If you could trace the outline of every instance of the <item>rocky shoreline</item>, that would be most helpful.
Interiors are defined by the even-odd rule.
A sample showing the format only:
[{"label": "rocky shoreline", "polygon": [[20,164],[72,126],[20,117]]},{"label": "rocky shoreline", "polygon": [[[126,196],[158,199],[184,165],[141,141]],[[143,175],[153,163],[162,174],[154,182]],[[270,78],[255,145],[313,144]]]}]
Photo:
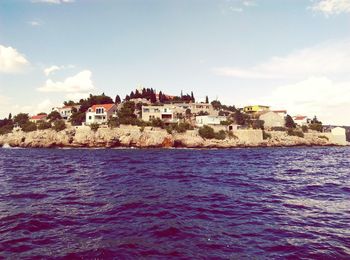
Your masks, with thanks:
[{"label": "rocky shoreline", "polygon": [[341,144],[334,141],[330,133],[305,133],[304,138],[293,136],[289,136],[286,132],[270,131],[268,139],[263,140],[263,132],[260,130],[236,130],[231,137],[227,137],[223,140],[211,139],[204,139],[199,135],[197,130],[189,130],[184,133],[174,133],[170,134],[164,129],[152,127],[140,128],[136,126],[122,126],[114,129],[108,128],[101,128],[96,131],[92,131],[89,127],[69,128],[59,132],[52,130],[41,130],[30,132],[25,132],[19,131],[4,135],[0,135],[0,146],[4,146],[28,148],[58,148],[62,147],[73,148],[109,148],[124,147],[147,148],[221,148],[258,147],[280,147],[303,146],[337,146]]}]

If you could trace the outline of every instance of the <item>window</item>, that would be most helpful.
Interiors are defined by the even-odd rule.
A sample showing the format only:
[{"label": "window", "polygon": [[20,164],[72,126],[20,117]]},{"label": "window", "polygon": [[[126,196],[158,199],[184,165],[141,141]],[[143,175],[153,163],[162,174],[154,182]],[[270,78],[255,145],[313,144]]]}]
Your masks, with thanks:
[{"label": "window", "polygon": [[91,118],[93,117],[89,116],[89,120],[93,119]]},{"label": "window", "polygon": [[144,107],[143,112],[148,113],[150,112],[149,109],[150,108],[145,108]]}]

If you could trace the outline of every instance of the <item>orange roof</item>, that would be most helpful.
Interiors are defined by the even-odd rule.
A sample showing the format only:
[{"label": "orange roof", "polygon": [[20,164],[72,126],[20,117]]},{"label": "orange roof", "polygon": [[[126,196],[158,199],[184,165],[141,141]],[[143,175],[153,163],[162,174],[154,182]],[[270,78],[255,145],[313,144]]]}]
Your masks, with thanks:
[{"label": "orange roof", "polygon": [[36,120],[40,120],[45,118],[48,116],[45,114],[41,114],[43,115],[36,115],[31,117],[30,119]]},{"label": "orange roof", "polygon": [[114,106],[116,105],[112,103],[113,104],[102,104],[94,105],[91,107],[90,108],[92,112],[95,112],[97,108],[101,108],[102,107],[107,111],[108,111]]},{"label": "orange roof", "polygon": [[297,116],[293,117],[293,120],[303,120],[307,117],[305,116]]}]

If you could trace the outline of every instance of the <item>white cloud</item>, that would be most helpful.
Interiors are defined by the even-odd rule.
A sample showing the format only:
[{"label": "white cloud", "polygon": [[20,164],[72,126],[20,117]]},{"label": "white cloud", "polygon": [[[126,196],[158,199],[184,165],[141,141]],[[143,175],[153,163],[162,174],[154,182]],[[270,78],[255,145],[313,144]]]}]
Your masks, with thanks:
[{"label": "white cloud", "polygon": [[227,14],[231,12],[236,12],[240,13],[244,11],[245,9],[256,6],[256,2],[252,0],[222,0],[219,5],[221,10],[222,14]]},{"label": "white cloud", "polygon": [[312,76],[323,76],[327,75],[332,76],[349,75],[350,71],[350,40],[346,40],[339,42],[330,42],[296,51],[284,57],[273,57],[266,61],[249,68],[231,67],[224,67],[214,68],[213,72],[218,75],[229,76],[239,78],[255,79],[290,78],[304,78]]},{"label": "white cloud", "polygon": [[41,26],[41,23],[38,21],[32,20],[34,21],[29,21],[28,24],[34,27]]},{"label": "white cloud", "polygon": [[43,112],[50,113],[52,106],[53,108],[53,104],[50,99],[45,99],[36,104],[31,104],[23,105],[13,104],[13,99],[7,97],[1,96],[0,97],[0,105],[6,105],[6,107],[0,111],[0,118],[2,118],[7,117],[10,112],[13,116],[19,113],[27,113],[31,115],[34,115],[38,113]]},{"label": "white cloud", "polygon": [[72,3],[76,0],[32,0],[32,3],[42,3],[57,4],[68,3]]},{"label": "white cloud", "polygon": [[89,93],[82,93],[79,92],[75,93],[67,93],[66,96],[67,99],[75,101],[79,101],[80,99],[84,99],[88,97],[89,95]]},{"label": "white cloud", "polygon": [[316,1],[312,1],[314,2],[310,9],[316,12],[321,12],[325,14],[326,16],[335,15],[342,13],[350,13],[350,0],[320,0]]},{"label": "white cloud", "polygon": [[60,68],[61,67],[54,65],[49,67],[44,69],[44,74],[47,76],[49,76],[49,74],[55,71],[60,70]]},{"label": "white cloud", "polygon": [[22,53],[21,55],[15,48],[10,47],[6,47],[2,45],[0,45],[0,72],[7,73],[11,73],[19,71],[26,65],[30,64],[29,63]]},{"label": "white cloud", "polygon": [[349,99],[350,101],[350,82],[336,82],[326,77],[311,77],[307,79],[296,83],[278,87],[273,90],[270,95],[250,101],[251,102],[271,105],[275,109],[287,109],[289,114],[294,115],[300,114],[312,117],[316,114],[320,120],[327,124],[350,125],[350,119],[348,116],[350,113]]},{"label": "white cloud", "polygon": [[70,65],[62,66],[52,65],[52,66],[45,68],[43,71],[46,76],[48,76],[52,73],[56,71],[62,70],[64,69],[68,69],[75,68],[75,66],[74,65]]},{"label": "white cloud", "polygon": [[56,92],[77,93],[86,93],[93,90],[95,88],[91,79],[92,73],[88,70],[84,70],[74,76],[66,78],[64,81],[54,81],[50,79],[47,80],[44,86],[38,88],[39,91],[44,92]]}]

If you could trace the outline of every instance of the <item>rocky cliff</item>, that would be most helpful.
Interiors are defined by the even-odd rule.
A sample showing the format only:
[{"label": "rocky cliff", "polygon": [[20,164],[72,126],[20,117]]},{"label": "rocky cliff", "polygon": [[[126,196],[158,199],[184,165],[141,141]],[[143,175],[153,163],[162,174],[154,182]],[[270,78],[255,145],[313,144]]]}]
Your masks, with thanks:
[{"label": "rocky cliff", "polygon": [[234,132],[234,135],[223,140],[209,139],[204,139],[200,137],[197,130],[192,130],[185,133],[180,133],[168,134],[166,130],[158,128],[147,127],[143,129],[136,126],[120,126],[122,127],[112,129],[108,128],[101,128],[94,132],[88,127],[71,128],[58,132],[51,130],[44,130],[31,132],[27,133],[19,131],[0,136],[0,146],[7,145],[14,147],[43,147],[47,148],[58,147],[105,147],[109,148],[116,147],[129,147],[150,148],[165,147],[163,148],[177,147],[200,148],[229,148],[233,147],[282,146],[321,145],[339,145],[332,140],[331,134],[317,133],[307,133],[304,138],[287,135],[287,132],[269,132],[271,137],[263,141],[263,135],[261,130],[239,130]]}]

